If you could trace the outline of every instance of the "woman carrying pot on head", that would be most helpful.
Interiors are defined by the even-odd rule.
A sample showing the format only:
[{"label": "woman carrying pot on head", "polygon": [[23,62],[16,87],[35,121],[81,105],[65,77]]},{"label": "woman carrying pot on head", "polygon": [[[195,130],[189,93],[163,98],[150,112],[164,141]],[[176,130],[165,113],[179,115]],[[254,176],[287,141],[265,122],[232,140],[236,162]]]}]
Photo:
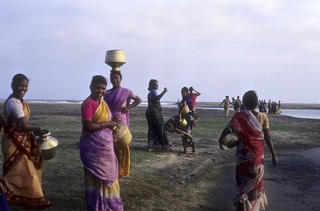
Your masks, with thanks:
[{"label": "woman carrying pot on head", "polygon": [[112,130],[118,123],[118,119],[112,119],[112,114],[103,98],[106,91],[107,80],[102,76],[98,75],[93,77],[90,86],[91,94],[83,102],[81,106],[82,120],[82,132],[80,140],[80,154],[81,160],[84,166],[85,180],[85,193],[87,210],[123,210],[123,205],[120,196],[120,188],[118,178],[118,162],[115,154]]},{"label": "woman carrying pot on head", "polygon": [[255,210],[263,210],[267,204],[267,200],[262,179],[264,174],[264,142],[265,140],[272,155],[272,163],[275,168],[278,163],[272,141],[269,132],[269,124],[267,115],[264,113],[256,112],[255,110],[258,105],[258,97],[254,91],[247,91],[243,97],[243,101],[242,110],[234,115],[221,134],[219,141],[220,148],[224,150],[224,137],[231,133],[240,139],[236,149],[236,183],[235,194],[233,200],[233,202],[239,211],[242,210],[248,211]]},{"label": "woman carrying pot on head", "polygon": [[188,94],[188,88],[184,86],[181,90],[182,99],[178,106],[179,108],[179,114],[180,115],[171,117],[166,123],[166,127],[169,132],[174,132],[178,133],[182,135],[183,153],[187,153],[186,149],[187,147],[191,147],[192,148],[192,152],[195,152],[195,144],[192,137],[192,131],[195,119],[195,115],[193,106]]},{"label": "woman carrying pot on head", "polygon": [[[108,105],[113,116],[118,118],[129,127],[130,119],[129,110],[139,105],[142,101],[140,97],[134,93],[129,89],[121,87],[122,75],[120,71],[110,71],[110,80],[113,86],[111,89],[107,90],[105,96],[104,94],[104,99]],[[119,176],[129,176],[130,168],[130,149],[128,144],[125,148],[119,149],[115,148],[116,155],[118,159],[119,169]]]},{"label": "woman carrying pot on head", "polygon": [[159,95],[157,91],[159,86],[157,80],[153,79],[149,80],[149,85],[148,90],[149,92],[147,96],[148,102],[148,106],[146,112],[146,117],[148,124],[148,152],[153,152],[157,146],[159,146],[165,151],[171,151],[173,143],[167,139],[167,132],[164,125],[164,122],[162,114],[162,109],[161,105],[160,100],[163,96],[168,90],[166,87]]},{"label": "woman carrying pot on head", "polygon": [[29,79],[24,74],[16,74],[12,79],[11,87],[13,91],[4,104],[4,120],[5,118],[4,132],[1,143],[3,155],[4,155],[3,170],[3,178],[7,180],[13,189],[15,193],[7,200],[11,206],[19,206],[28,209],[43,209],[51,206],[51,203],[44,197],[41,184],[42,169],[44,163],[44,159],[35,137],[31,132],[42,134],[42,129],[38,126],[30,123],[28,120],[30,116],[30,109],[28,104],[23,98],[28,90]]}]

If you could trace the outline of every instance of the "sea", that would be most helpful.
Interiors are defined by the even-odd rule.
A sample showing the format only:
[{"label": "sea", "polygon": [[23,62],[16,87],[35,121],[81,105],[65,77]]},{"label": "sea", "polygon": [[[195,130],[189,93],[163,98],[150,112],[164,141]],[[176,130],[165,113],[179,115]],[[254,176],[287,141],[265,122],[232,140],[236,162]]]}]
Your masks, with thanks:
[{"label": "sea", "polygon": [[[299,118],[318,119],[320,120],[320,109],[281,109],[281,115],[284,115]],[[81,104],[83,102],[80,100],[40,100],[26,99],[27,102],[34,103],[77,103]],[[174,108],[177,107],[177,106],[176,102],[161,102],[162,107]],[[206,109],[223,110],[223,108],[219,107],[211,107],[205,106],[207,107],[196,106],[197,109]],[[147,102],[143,101],[139,106],[143,107],[147,107]],[[4,102],[5,100],[0,98],[0,102]],[[230,108],[231,111],[234,108]]]}]

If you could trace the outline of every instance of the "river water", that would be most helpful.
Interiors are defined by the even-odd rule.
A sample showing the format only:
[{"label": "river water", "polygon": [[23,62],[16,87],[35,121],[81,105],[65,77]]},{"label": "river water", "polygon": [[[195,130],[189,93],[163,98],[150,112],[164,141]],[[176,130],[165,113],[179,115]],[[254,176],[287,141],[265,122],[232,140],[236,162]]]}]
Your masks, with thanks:
[{"label": "river water", "polygon": [[[299,118],[318,119],[320,120],[320,109],[281,109],[281,115],[284,115]],[[197,109],[210,109],[219,110],[223,110],[223,108],[217,107],[200,107],[196,106]],[[176,104],[170,103],[161,103],[162,107],[171,107],[173,108],[177,106]],[[140,105],[143,106],[147,106],[146,102],[144,105]],[[233,108],[230,108],[230,110],[233,110]]]}]

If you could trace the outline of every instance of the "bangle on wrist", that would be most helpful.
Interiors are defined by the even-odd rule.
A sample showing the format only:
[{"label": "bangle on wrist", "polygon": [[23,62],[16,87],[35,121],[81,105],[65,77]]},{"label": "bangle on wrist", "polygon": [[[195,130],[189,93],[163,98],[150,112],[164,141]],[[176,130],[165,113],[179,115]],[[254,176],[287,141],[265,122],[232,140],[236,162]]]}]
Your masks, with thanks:
[{"label": "bangle on wrist", "polygon": [[103,122],[100,123],[101,127],[101,131],[104,127],[104,126]]}]

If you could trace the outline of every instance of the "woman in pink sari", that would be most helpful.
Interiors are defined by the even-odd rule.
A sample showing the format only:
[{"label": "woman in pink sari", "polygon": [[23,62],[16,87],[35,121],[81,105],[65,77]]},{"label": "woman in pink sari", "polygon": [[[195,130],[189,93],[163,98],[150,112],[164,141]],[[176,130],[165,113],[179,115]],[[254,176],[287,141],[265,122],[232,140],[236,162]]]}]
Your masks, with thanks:
[{"label": "woman in pink sari", "polygon": [[120,196],[120,188],[118,178],[118,167],[117,160],[114,149],[114,144],[112,130],[118,123],[117,119],[112,119],[112,115],[107,105],[103,99],[106,89],[106,79],[102,76],[94,76],[90,86],[91,94],[83,102],[81,106],[82,120],[83,127],[79,145],[80,147],[80,156],[84,167],[85,179],[85,194],[87,210],[94,210],[123,211],[123,205]]},{"label": "woman in pink sari", "polygon": [[[142,102],[141,98],[137,95],[136,95],[130,90],[126,88],[121,87],[122,75],[120,71],[111,71],[110,76],[110,80],[113,86],[112,89],[108,89],[104,97],[105,102],[107,103],[114,117],[117,117],[129,127],[130,121],[129,109],[133,108]],[[129,176],[130,168],[130,150],[129,145],[123,149],[115,149],[118,160],[119,168],[119,176]],[[131,104],[131,99],[133,101]]]},{"label": "woman in pink sari", "polygon": [[219,141],[220,148],[224,149],[223,139],[227,134],[232,133],[239,137],[240,141],[236,149],[236,184],[235,193],[233,201],[234,204],[237,208],[237,210],[254,211],[264,210],[267,204],[267,200],[262,179],[264,174],[264,139],[272,155],[272,163],[275,168],[278,163],[272,141],[269,132],[269,125],[267,115],[263,113],[256,112],[255,110],[258,105],[258,97],[254,91],[249,91],[244,94],[242,110],[234,115],[221,134]]}]

